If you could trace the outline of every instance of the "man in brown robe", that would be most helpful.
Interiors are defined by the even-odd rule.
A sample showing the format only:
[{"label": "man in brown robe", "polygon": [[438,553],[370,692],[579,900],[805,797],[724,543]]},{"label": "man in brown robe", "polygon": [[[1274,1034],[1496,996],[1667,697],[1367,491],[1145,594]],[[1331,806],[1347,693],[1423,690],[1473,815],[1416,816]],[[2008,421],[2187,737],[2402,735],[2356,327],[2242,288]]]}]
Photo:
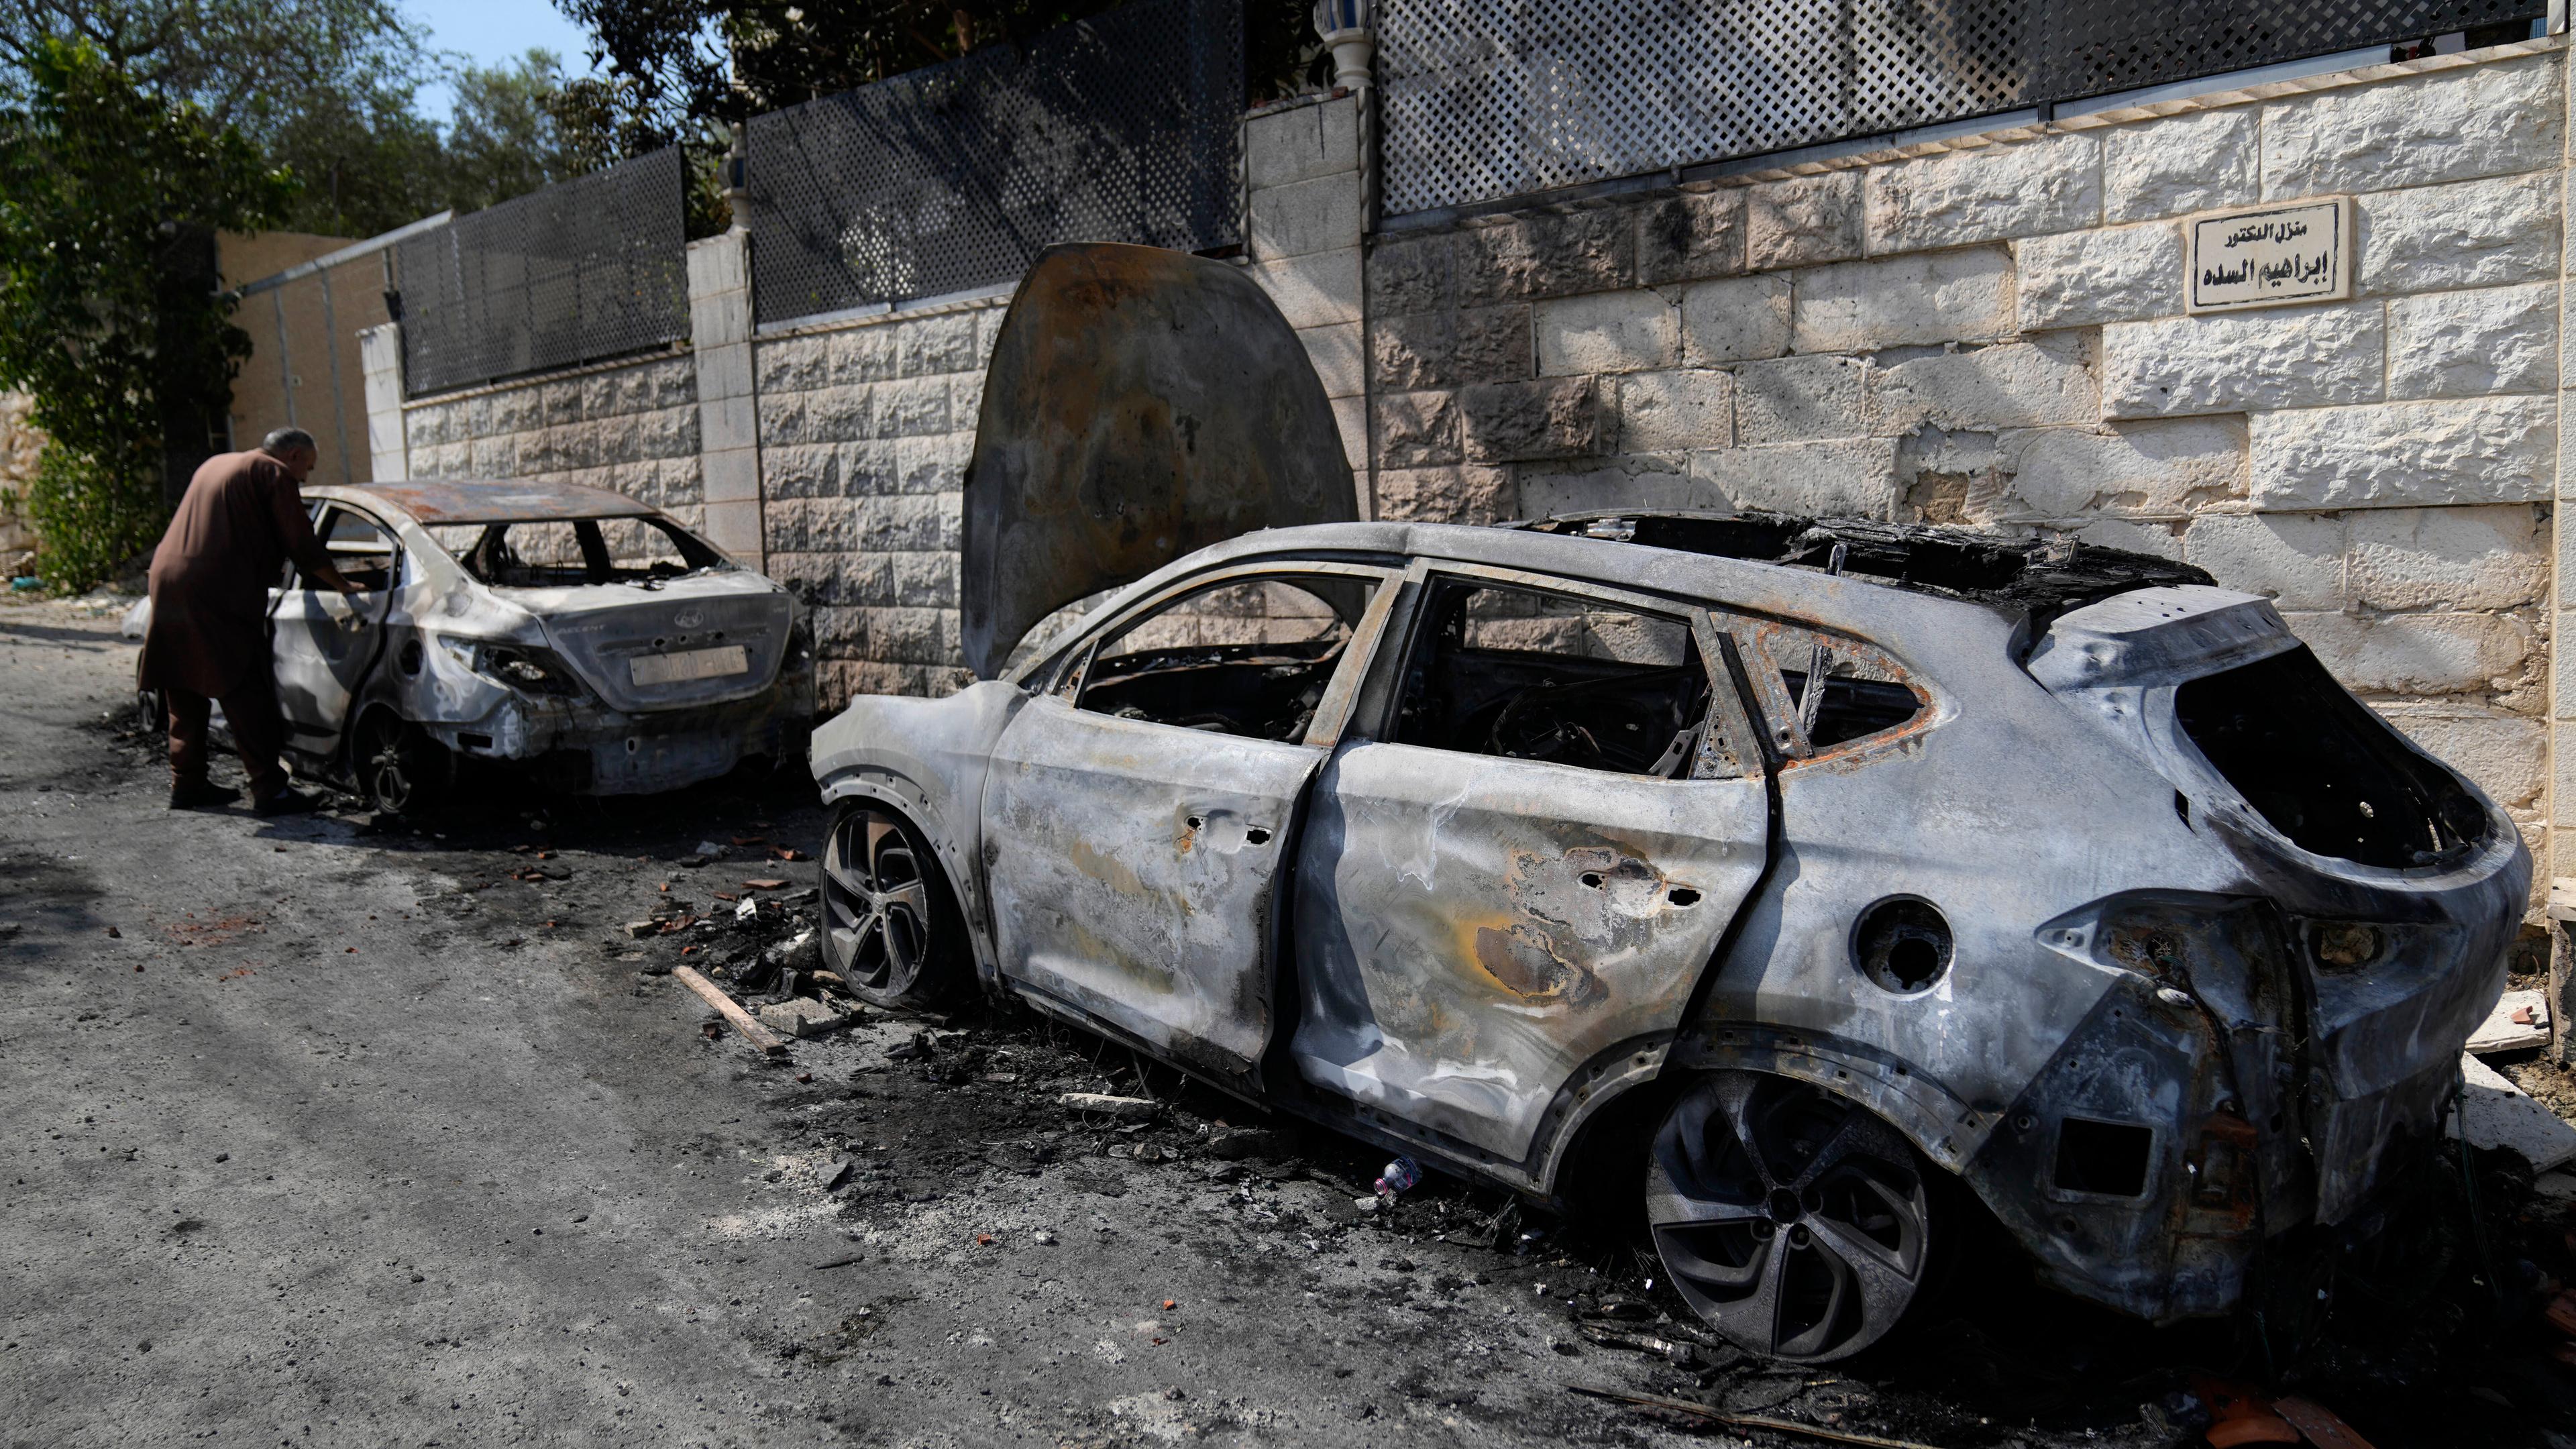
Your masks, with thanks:
[{"label": "man in brown robe", "polygon": [[290,786],[279,758],[285,734],[274,685],[268,590],[281,584],[283,566],[290,558],[304,577],[353,595],[359,588],[333,567],[307,516],[298,487],[319,460],[315,440],[300,428],[271,431],[257,451],[217,455],[198,468],[153,558],[149,573],[150,619],[138,668],[138,685],[162,692],[173,780],[170,809],[197,808],[231,802],[239,793],[208,781],[206,739],[211,702],[220,700],[249,779],[255,811],[263,816],[308,812],[316,802]]}]

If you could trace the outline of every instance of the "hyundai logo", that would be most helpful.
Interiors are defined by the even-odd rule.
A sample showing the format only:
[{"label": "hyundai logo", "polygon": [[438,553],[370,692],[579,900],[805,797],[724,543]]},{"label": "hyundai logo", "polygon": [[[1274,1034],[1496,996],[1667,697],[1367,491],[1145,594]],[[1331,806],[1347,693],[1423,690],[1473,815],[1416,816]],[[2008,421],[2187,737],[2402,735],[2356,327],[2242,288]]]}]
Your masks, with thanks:
[{"label": "hyundai logo", "polygon": [[696,628],[703,622],[702,612],[694,608],[684,608],[674,616],[673,622],[676,627],[684,630]]}]

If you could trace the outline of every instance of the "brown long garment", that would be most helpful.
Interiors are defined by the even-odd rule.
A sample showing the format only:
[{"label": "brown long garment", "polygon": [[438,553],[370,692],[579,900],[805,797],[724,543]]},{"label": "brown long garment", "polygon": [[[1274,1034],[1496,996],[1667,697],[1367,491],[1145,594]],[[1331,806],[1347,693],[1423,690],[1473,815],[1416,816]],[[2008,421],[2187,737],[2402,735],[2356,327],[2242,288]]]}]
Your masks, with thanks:
[{"label": "brown long garment", "polygon": [[278,585],[288,558],[309,573],[327,564],[327,555],[312,530],[296,480],[268,453],[255,451],[218,455],[198,468],[155,553],[148,577],[152,609],[138,670],[139,685],[223,699],[268,676],[272,667],[267,618],[269,589]]}]

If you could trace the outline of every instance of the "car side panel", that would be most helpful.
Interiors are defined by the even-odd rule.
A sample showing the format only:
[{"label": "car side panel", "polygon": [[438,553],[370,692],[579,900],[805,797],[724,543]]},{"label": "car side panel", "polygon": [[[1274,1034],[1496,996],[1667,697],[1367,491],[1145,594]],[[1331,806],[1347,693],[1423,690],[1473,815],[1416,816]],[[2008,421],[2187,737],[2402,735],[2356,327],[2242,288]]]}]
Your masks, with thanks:
[{"label": "car side panel", "polygon": [[1345,747],[1320,783],[1301,849],[1295,937],[1305,1008],[1293,1048],[1300,1074],[1313,1089],[1433,1130],[1508,1164],[1528,1156],[1551,1104],[1605,1051],[1628,1042],[1637,1057],[1658,1062],[1733,914],[1762,874],[1769,813],[1762,779],[1660,780],[1398,744],[1362,743]]},{"label": "car side panel", "polygon": [[987,986],[995,982],[987,876],[979,855],[981,803],[993,745],[1031,696],[1015,685],[989,680],[938,700],[891,696],[862,696],[813,732],[810,766],[827,804],[853,799],[873,800],[900,812],[925,832],[955,892]]}]

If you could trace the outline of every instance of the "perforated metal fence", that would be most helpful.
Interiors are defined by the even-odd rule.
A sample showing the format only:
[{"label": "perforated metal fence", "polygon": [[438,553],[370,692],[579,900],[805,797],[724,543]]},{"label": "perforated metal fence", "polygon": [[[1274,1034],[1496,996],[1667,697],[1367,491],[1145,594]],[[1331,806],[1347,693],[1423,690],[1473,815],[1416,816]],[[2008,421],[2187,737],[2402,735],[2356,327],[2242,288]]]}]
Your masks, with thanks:
[{"label": "perforated metal fence", "polygon": [[1385,209],[1393,214],[1464,205],[1986,115],[2427,36],[2543,17],[2547,0],[2110,0],[1382,0],[1380,29]]},{"label": "perforated metal fence", "polygon": [[1018,47],[996,46],[946,64],[750,120],[747,139],[754,309],[762,323],[963,291],[1016,278],[1043,246],[1060,241],[1123,241],[1197,252],[1236,242],[1237,124],[1244,100],[1241,0],[1143,0],[1113,12],[1058,28]]},{"label": "perforated metal fence", "polygon": [[665,344],[689,334],[684,257],[684,170],[680,151],[668,148],[471,214],[395,247],[406,392],[413,396],[606,358]]}]

